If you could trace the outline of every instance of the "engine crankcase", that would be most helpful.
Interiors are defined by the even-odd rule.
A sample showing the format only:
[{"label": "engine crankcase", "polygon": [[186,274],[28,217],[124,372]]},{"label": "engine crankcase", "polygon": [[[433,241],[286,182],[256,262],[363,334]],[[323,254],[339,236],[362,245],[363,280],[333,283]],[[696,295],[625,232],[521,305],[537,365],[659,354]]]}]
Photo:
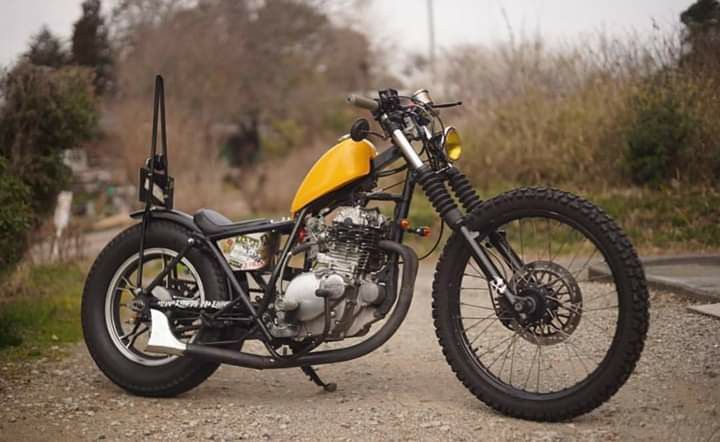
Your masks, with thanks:
[{"label": "engine crankcase", "polygon": [[302,322],[309,321],[318,317],[324,313],[325,303],[324,298],[315,295],[319,288],[330,293],[329,297],[329,301],[335,300],[341,298],[345,292],[346,288],[346,284],[341,276],[335,273],[329,273],[322,275],[312,272],[305,272],[293,278],[288,287],[284,296],[277,302],[276,306],[279,311],[290,312],[295,312],[294,316],[297,320]]}]

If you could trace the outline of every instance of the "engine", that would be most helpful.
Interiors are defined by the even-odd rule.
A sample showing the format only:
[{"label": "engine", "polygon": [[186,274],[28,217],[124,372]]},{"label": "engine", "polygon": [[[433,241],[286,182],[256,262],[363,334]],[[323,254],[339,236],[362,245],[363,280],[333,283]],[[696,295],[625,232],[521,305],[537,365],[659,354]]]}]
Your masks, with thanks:
[{"label": "engine", "polygon": [[321,216],[309,219],[306,223],[307,236],[304,243],[308,245],[306,255],[312,264],[310,270],[294,277],[275,303],[276,319],[270,331],[277,337],[287,337],[301,339],[324,334],[327,328],[327,340],[338,340],[367,333],[372,323],[381,318],[376,314],[377,308],[385,298],[385,283],[378,280],[378,272],[386,265],[386,254],[378,248],[378,242],[385,237],[388,228],[386,218],[377,210],[358,207],[340,207],[328,225]]}]

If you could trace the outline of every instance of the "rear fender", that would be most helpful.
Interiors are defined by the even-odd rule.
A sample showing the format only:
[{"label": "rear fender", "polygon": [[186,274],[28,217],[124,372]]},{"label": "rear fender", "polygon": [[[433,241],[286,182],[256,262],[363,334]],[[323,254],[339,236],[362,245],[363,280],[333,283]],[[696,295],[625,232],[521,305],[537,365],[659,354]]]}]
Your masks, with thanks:
[{"label": "rear fender", "polygon": [[[201,233],[199,229],[194,222],[193,218],[189,214],[173,209],[172,210],[159,208],[157,209],[151,209],[150,214],[151,220],[156,219],[165,220],[176,223],[191,230],[191,231]],[[134,219],[141,220],[145,211],[143,210],[131,212],[130,217]]]}]

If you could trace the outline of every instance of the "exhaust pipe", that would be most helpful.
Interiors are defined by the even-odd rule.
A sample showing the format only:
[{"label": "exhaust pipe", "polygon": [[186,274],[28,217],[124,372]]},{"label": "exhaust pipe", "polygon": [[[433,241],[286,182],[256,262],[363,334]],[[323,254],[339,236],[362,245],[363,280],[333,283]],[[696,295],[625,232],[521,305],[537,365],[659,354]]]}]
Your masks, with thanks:
[{"label": "exhaust pipe", "polygon": [[386,342],[397,330],[405,318],[411,304],[418,267],[418,258],[414,251],[408,247],[392,241],[383,240],[378,243],[381,249],[400,255],[403,259],[402,281],[396,305],[390,316],[379,330],[365,341],[345,348],[315,352],[285,360],[271,357],[241,352],[241,351],[207,345],[180,342],[173,335],[166,316],[160,311],[151,309],[152,321],[151,334],[147,349],[151,351],[186,356],[238,366],[257,369],[264,369],[298,367],[347,361],[370,353]]}]

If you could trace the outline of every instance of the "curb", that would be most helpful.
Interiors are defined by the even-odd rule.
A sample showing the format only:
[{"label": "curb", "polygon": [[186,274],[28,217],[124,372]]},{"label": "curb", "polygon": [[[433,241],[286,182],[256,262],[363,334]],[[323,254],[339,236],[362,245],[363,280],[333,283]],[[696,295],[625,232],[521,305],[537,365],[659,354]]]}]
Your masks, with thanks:
[{"label": "curb", "polygon": [[[646,278],[648,286],[656,289],[670,291],[689,296],[699,301],[712,303],[716,302],[720,302],[720,286],[712,289],[708,289],[694,284],[690,281],[684,281],[680,278],[666,277],[652,273],[652,267],[657,266],[679,265],[679,266],[691,264],[717,267],[718,274],[720,277],[720,255],[678,255],[680,256],[658,257],[653,257],[641,259],[646,274]],[[609,268],[603,264],[594,264],[589,267],[589,278],[595,278],[610,277]]]}]

